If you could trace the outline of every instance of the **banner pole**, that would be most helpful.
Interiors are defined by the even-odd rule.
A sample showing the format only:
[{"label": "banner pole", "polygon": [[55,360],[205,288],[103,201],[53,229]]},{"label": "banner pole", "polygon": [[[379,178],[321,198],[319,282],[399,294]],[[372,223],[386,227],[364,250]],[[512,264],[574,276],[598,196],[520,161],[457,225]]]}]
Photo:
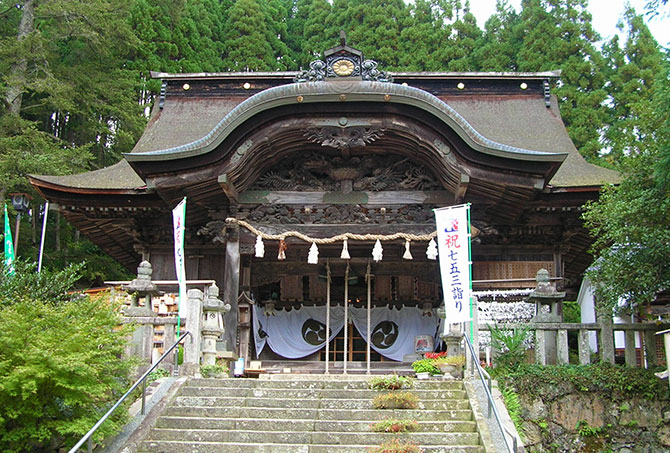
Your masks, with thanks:
[{"label": "banner pole", "polygon": [[41,239],[39,255],[38,264],[38,275],[41,271],[43,259],[43,254],[45,241],[45,237],[47,224],[47,219],[49,207],[49,202],[48,200],[45,202],[44,209],[43,226],[41,235]]}]

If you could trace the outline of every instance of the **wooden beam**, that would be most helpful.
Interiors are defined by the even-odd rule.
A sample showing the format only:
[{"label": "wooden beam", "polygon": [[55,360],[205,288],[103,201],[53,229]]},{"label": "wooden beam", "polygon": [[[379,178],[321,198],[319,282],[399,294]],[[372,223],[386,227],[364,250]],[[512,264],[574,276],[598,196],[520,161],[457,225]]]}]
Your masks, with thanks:
[{"label": "wooden beam", "polygon": [[462,173],[460,176],[460,180],[457,187],[455,195],[455,204],[459,204],[463,202],[470,182],[470,177],[466,174]]},{"label": "wooden beam", "polygon": [[218,182],[225,194],[232,204],[237,204],[239,201],[239,194],[237,190],[231,181],[227,173],[222,173],[218,178]]},{"label": "wooden beam", "polygon": [[309,192],[287,191],[266,191],[250,190],[241,193],[239,198],[240,204],[265,204],[269,203],[278,204],[312,205],[325,204],[345,205],[350,204],[381,205],[428,204],[453,204],[453,195],[447,191],[405,191],[357,192],[346,193],[338,192]]}]

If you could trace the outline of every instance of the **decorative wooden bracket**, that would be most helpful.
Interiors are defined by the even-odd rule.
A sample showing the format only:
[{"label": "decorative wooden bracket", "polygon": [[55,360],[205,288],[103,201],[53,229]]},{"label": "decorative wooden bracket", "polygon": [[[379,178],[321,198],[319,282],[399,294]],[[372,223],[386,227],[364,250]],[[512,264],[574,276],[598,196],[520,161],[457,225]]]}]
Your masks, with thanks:
[{"label": "decorative wooden bracket", "polygon": [[230,180],[227,173],[223,173],[218,178],[218,182],[227,197],[232,204],[238,204],[239,200],[239,194],[237,190],[233,184]]},{"label": "decorative wooden bracket", "polygon": [[465,197],[468,187],[470,181],[470,177],[466,174],[461,174],[459,183],[456,189],[455,196],[455,203],[457,204],[462,203]]}]

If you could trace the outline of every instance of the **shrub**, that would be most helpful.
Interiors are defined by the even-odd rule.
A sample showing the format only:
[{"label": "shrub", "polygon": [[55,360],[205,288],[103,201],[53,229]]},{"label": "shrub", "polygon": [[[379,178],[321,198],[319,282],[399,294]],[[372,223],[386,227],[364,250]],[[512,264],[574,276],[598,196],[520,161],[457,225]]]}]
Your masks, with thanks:
[{"label": "shrub", "polygon": [[440,370],[435,366],[432,359],[422,359],[416,361],[412,363],[412,367],[416,373],[427,372],[431,374],[441,374]]},{"label": "shrub", "polygon": [[459,366],[464,366],[466,360],[464,355],[460,355],[456,356],[448,356],[450,357],[445,356],[437,358],[432,360],[433,365],[437,367],[442,364],[448,365]]},{"label": "shrub", "polygon": [[393,391],[388,393],[381,394],[376,396],[373,401],[373,407],[376,409],[414,409],[418,407],[418,398],[414,395],[410,393]]},{"label": "shrub", "polygon": [[370,453],[420,453],[424,451],[421,448],[415,444],[402,441],[396,439],[392,439],[392,440],[385,442],[380,445],[369,450]]},{"label": "shrub", "polygon": [[223,365],[204,365],[200,367],[201,376],[205,378],[218,378],[225,377],[229,371],[227,366]]},{"label": "shrub", "polygon": [[397,390],[403,388],[413,388],[413,382],[412,378],[395,375],[390,375],[386,376],[381,376],[373,377],[369,382],[369,388],[376,390]]},{"label": "shrub", "polygon": [[499,352],[495,358],[495,363],[497,367],[512,369],[516,369],[525,362],[525,354],[526,348],[525,341],[528,337],[529,327],[520,328],[514,331],[504,330],[495,325],[491,325],[490,331],[492,347]]},{"label": "shrub", "polygon": [[418,423],[414,420],[400,419],[388,419],[379,421],[370,425],[371,430],[375,432],[400,433],[413,431],[417,431],[419,427]]},{"label": "shrub", "polygon": [[[122,359],[130,326],[120,328],[119,306],[110,302],[107,294],[95,297],[55,303],[24,297],[0,308],[0,444],[5,452],[42,451],[56,451],[69,448],[92,427],[129,386],[129,373],[136,362]],[[127,411],[117,410],[95,434],[96,441],[119,430],[127,418]]]}]

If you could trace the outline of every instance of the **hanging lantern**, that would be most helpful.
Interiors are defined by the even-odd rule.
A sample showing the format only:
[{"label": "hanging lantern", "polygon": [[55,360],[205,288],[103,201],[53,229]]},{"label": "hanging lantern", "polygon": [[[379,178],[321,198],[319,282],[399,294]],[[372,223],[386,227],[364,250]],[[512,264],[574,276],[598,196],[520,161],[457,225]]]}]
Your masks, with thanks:
[{"label": "hanging lantern", "polygon": [[348,250],[348,243],[347,239],[344,239],[343,246],[340,258],[343,259],[347,259],[347,260],[351,258],[349,253]]},{"label": "hanging lantern", "polygon": [[262,258],[264,257],[265,250],[261,235],[257,235],[257,237],[255,245],[255,257]]},{"label": "hanging lantern", "polygon": [[410,251],[410,241],[408,240],[406,240],[405,245],[405,251],[403,255],[403,259],[408,260],[412,260],[413,258]]},{"label": "hanging lantern", "polygon": [[287,249],[287,245],[285,241],[286,240],[281,239],[279,242],[278,253],[278,260],[285,260],[286,256],[285,252]]},{"label": "hanging lantern", "polygon": [[372,251],[372,255],[374,262],[378,262],[382,260],[383,250],[381,243],[379,239],[377,239],[377,240]]},{"label": "hanging lantern", "polygon": [[437,245],[434,239],[431,239],[428,245],[426,253],[427,258],[432,260],[436,260],[438,255]]},{"label": "hanging lantern", "polygon": [[313,242],[310,248],[308,255],[308,263],[311,264],[318,264],[318,255],[319,253],[318,248],[315,242]]}]

